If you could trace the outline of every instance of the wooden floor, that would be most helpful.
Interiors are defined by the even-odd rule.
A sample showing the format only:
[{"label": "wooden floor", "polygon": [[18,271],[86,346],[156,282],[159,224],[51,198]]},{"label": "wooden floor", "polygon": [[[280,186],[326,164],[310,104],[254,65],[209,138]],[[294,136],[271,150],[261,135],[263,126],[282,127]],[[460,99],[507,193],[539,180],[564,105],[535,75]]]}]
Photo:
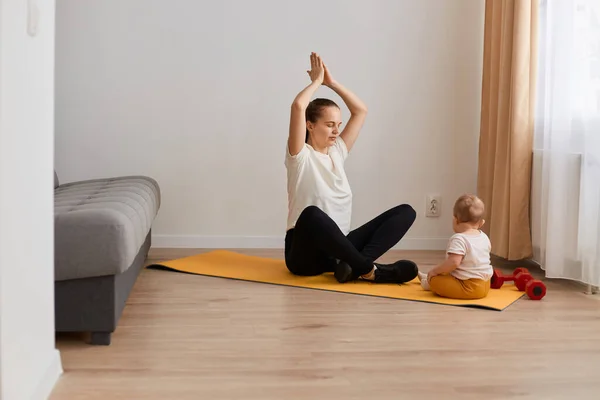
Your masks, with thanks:
[{"label": "wooden floor", "polygon": [[[328,399],[551,399],[596,398],[600,396],[600,314],[600,295],[585,295],[582,287],[568,282],[548,282],[548,295],[541,301],[521,300],[501,312],[344,294],[230,280],[146,269],[137,282],[110,347],[87,346],[79,336],[58,336],[57,341],[65,372],[56,386],[51,399],[145,399],[211,399]],[[427,267],[442,259],[442,253],[391,251],[382,261],[409,257]],[[194,254],[205,250],[152,250],[149,262]],[[245,251],[245,253],[281,258],[279,250]]]}]

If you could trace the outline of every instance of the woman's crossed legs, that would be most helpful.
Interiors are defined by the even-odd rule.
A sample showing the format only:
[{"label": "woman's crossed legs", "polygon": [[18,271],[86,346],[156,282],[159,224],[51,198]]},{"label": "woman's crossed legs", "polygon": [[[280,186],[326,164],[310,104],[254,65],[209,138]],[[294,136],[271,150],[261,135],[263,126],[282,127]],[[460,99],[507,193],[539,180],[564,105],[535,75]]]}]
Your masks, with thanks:
[{"label": "woman's crossed legs", "polygon": [[413,261],[400,260],[392,264],[380,264],[374,262],[401,240],[415,221],[416,213],[410,205],[401,205],[390,209],[367,223],[345,235],[331,218],[316,206],[309,206],[301,213],[294,228],[288,231],[285,240],[285,260],[288,268],[293,274],[307,276],[317,275],[327,272],[335,272],[336,279],[342,283],[360,277],[382,283],[404,283],[417,277],[417,266]]}]

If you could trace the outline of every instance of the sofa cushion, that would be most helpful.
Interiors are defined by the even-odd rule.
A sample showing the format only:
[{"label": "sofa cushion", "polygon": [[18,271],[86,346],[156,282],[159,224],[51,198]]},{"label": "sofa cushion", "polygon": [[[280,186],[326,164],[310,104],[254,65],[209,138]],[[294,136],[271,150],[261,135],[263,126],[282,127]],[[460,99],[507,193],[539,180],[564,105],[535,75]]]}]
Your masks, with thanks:
[{"label": "sofa cushion", "polygon": [[117,274],[123,272],[130,266],[149,232],[160,207],[161,196],[159,186],[154,179],[143,176],[125,176],[109,179],[96,179],[62,184],[55,191],[55,280],[61,280]]}]

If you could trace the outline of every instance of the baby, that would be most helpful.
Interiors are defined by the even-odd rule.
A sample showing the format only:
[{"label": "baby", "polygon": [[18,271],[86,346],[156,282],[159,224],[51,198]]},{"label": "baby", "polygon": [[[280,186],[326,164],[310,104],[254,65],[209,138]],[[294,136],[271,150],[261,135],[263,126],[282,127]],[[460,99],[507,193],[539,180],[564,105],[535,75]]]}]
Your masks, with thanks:
[{"label": "baby", "polygon": [[486,297],[490,288],[490,280],[493,274],[493,268],[490,262],[491,243],[487,235],[479,229],[484,225],[484,202],[476,196],[467,194],[459,197],[454,206],[453,228],[455,233],[450,239],[446,250],[447,256],[446,260],[426,274],[419,272],[418,276],[423,289],[431,291],[442,297],[458,299],[478,299]]}]

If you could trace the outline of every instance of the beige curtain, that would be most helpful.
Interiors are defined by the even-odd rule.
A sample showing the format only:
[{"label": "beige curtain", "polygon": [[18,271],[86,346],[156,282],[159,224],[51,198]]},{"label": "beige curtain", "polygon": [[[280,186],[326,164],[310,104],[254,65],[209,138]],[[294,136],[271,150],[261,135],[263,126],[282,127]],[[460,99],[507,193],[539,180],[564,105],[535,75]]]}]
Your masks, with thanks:
[{"label": "beige curtain", "polygon": [[532,257],[532,251],[529,207],[533,138],[533,123],[535,99],[538,0],[487,0],[485,8],[484,54],[478,185],[478,194],[486,204],[487,214],[484,229],[491,239],[493,254],[511,260],[518,260]]}]

